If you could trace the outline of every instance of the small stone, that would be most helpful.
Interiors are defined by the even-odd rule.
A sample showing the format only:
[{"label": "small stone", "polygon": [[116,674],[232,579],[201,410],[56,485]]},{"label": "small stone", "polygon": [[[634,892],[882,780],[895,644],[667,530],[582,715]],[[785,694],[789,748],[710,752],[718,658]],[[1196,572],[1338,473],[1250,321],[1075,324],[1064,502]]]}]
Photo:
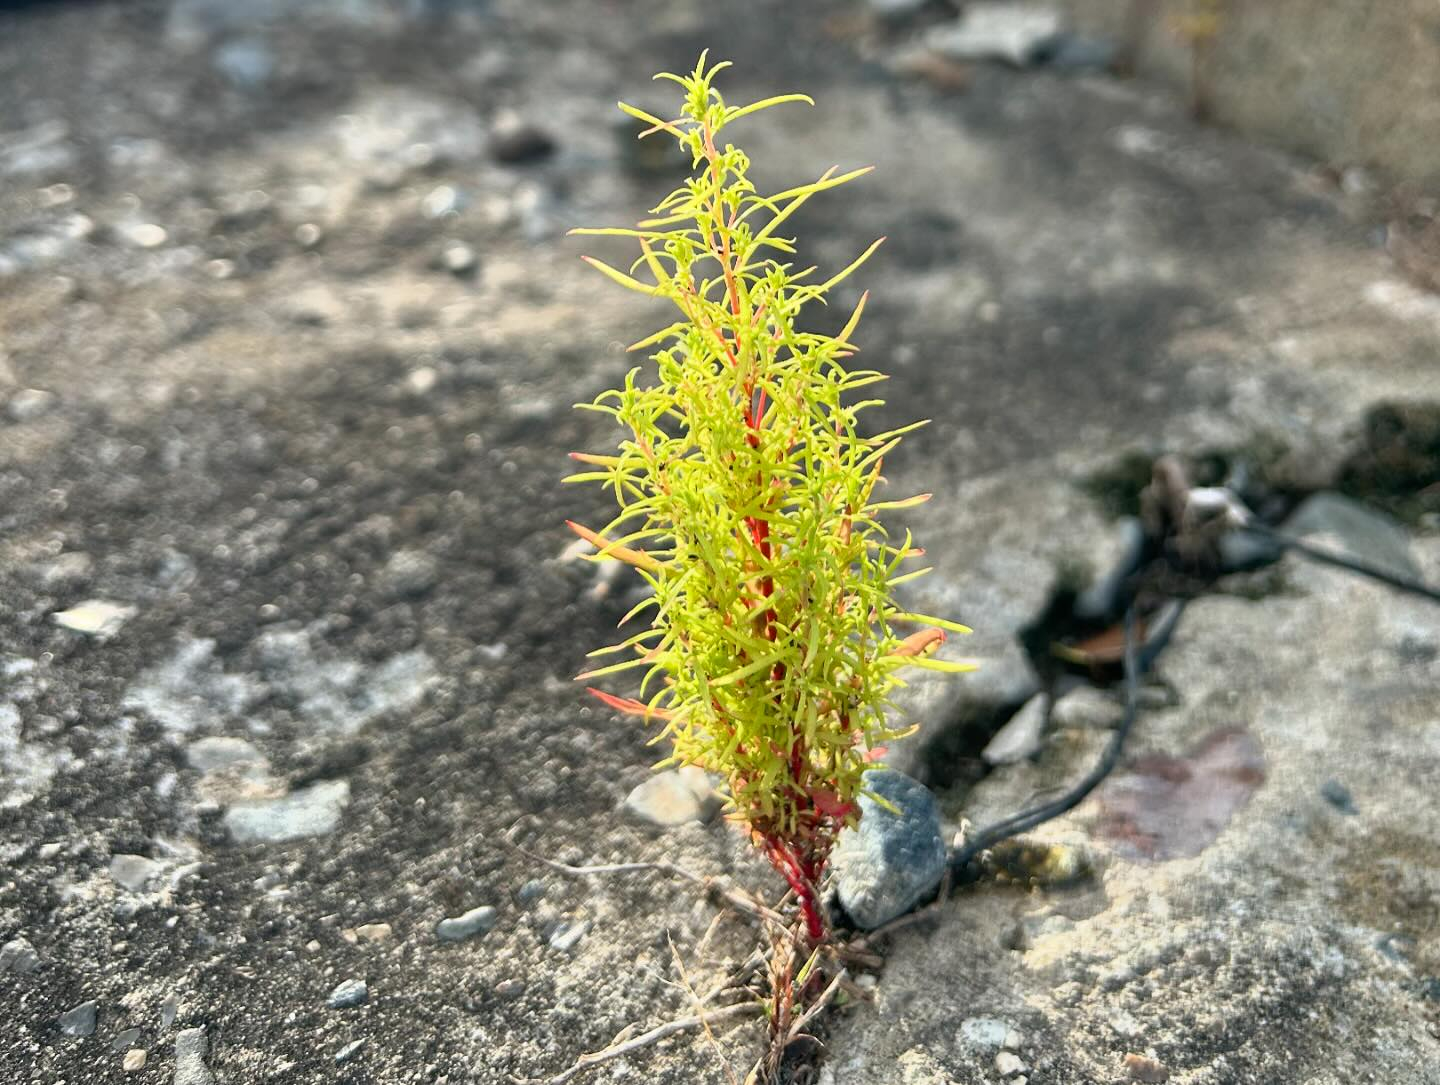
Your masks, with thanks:
[{"label": "small stone", "polygon": [[143,892],[148,884],[160,875],[163,870],[162,864],[143,856],[131,854],[119,854],[112,857],[109,867],[109,875],[118,885],[132,892]]},{"label": "small stone", "polygon": [[1117,523],[1114,538],[1107,540],[1108,565],[1095,581],[1077,596],[1074,606],[1075,616],[1087,620],[1098,621],[1115,615],[1119,609],[1121,593],[1127,580],[1135,573],[1143,556],[1146,543],[1144,528],[1137,517],[1124,517]]},{"label": "small stone", "polygon": [[1119,724],[1124,714],[1123,706],[1107,693],[1093,686],[1085,685],[1068,691],[1056,700],[1051,710],[1051,720],[1055,727],[1061,729],[1083,729],[1108,730]]},{"label": "small stone", "polygon": [[421,201],[421,210],[426,218],[437,219],[456,212],[460,205],[460,195],[457,189],[450,185],[440,185],[430,191]]},{"label": "small stone", "polygon": [[96,1027],[98,1004],[91,1000],[79,1004],[61,1014],[59,1020],[61,1030],[65,1035],[73,1037],[88,1037],[94,1033]]},{"label": "small stone", "polygon": [[117,634],[126,622],[137,613],[137,608],[93,598],[67,610],[53,613],[51,619],[64,628],[103,640]]},{"label": "small stone", "polygon": [[680,769],[653,774],[632,790],[624,802],[625,812],[658,827],[669,828],[690,822],[705,822],[717,812],[721,803],[704,772],[692,765]]},{"label": "small stone", "polygon": [[480,906],[464,913],[460,916],[443,919],[436,925],[436,933],[443,941],[459,941],[487,933],[498,923],[498,914],[496,908],[489,906]]},{"label": "small stone", "polygon": [[1024,1035],[1020,1030],[1011,1028],[1006,1034],[1002,1042],[1002,1046],[1007,1050],[1018,1051],[1023,1043]]},{"label": "small stone", "polygon": [[133,1047],[140,1038],[141,1034],[141,1029],[133,1027],[122,1031],[113,1039],[110,1046],[113,1051],[122,1051]]},{"label": "small stone", "polygon": [[1024,1073],[1028,1070],[1027,1064],[1017,1055],[1013,1051],[1003,1050],[995,1056],[995,1066],[998,1073],[1003,1077],[1010,1077]]},{"label": "small stone", "polygon": [[1150,1057],[1129,1052],[1124,1058],[1124,1065],[1131,1079],[1149,1085],[1160,1085],[1169,1079],[1169,1069],[1162,1063]]},{"label": "small stone", "polygon": [[547,890],[545,883],[538,879],[530,879],[521,886],[516,894],[517,900],[523,905],[529,905],[543,898]]},{"label": "small stone", "polygon": [[7,412],[13,421],[21,423],[35,420],[50,412],[59,401],[55,394],[45,390],[29,388],[18,391],[11,396],[7,404]]},{"label": "small stone", "polygon": [[1006,1022],[993,1018],[974,1017],[963,1020],[960,1026],[959,1035],[962,1044],[970,1049],[981,1052],[997,1051],[1004,1047],[1006,1038],[1012,1030]]},{"label": "small stone", "polygon": [[549,935],[548,941],[550,946],[559,951],[567,953],[573,950],[592,928],[592,924],[590,920],[577,921],[563,921],[556,925]]},{"label": "small stone", "polygon": [[334,988],[327,999],[327,1007],[334,1009],[354,1008],[364,1004],[368,1001],[368,987],[366,981],[362,979],[348,979],[343,981]]},{"label": "small stone", "polygon": [[217,71],[236,87],[248,90],[263,86],[272,76],[275,65],[275,56],[266,43],[258,39],[244,38],[225,43],[216,50],[213,61]]},{"label": "small stone", "polygon": [[1382,513],[1341,495],[1323,492],[1311,495],[1285,520],[1281,529],[1284,533],[1304,539],[1313,539],[1320,546],[1333,539],[1350,555],[1410,578],[1419,578],[1420,574],[1412,553],[1409,534],[1403,525]]},{"label": "small stone", "polygon": [[204,773],[208,773],[248,766],[268,767],[268,761],[252,743],[245,739],[226,736],[214,736],[197,740],[187,746],[185,755],[188,766]]},{"label": "small stone", "polygon": [[401,550],[392,555],[381,572],[377,586],[382,594],[394,599],[418,598],[429,592],[434,586],[439,576],[439,566],[435,559],[423,551]]},{"label": "small stone", "polygon": [[1417,942],[1415,938],[1400,932],[1390,932],[1381,936],[1375,943],[1375,948],[1388,959],[1398,962],[1407,962],[1412,958],[1417,947]]},{"label": "small stone", "polygon": [[1050,700],[1046,694],[1040,693],[1029,699],[996,733],[982,751],[982,758],[991,765],[1013,764],[1031,757],[1041,749]]},{"label": "small stone", "polygon": [[350,797],[349,782],[344,780],[327,780],[299,789],[281,798],[255,802],[237,803],[227,810],[223,820],[233,839],[239,844],[278,843],[328,834],[337,827]]},{"label": "small stone", "polygon": [[495,985],[494,990],[497,996],[507,1000],[512,1000],[521,996],[525,990],[525,985],[523,981],[514,978],[510,978],[501,981]]},{"label": "small stone", "polygon": [[147,1050],[138,1048],[127,1051],[122,1060],[122,1069],[126,1072],[137,1072],[145,1067],[147,1060]]},{"label": "small stone", "polygon": [[391,938],[393,928],[387,923],[373,923],[359,926],[354,930],[358,940],[373,944],[383,943]]},{"label": "small stone", "polygon": [[175,1041],[175,1065],[173,1085],[214,1085],[215,1077],[204,1062],[209,1050],[208,1038],[203,1028],[190,1028],[177,1033]]},{"label": "small stone", "polygon": [[[1127,1040],[1133,1039],[1142,1033],[1143,1027],[1133,1015],[1124,1009],[1116,1009],[1107,1017],[1107,1022],[1111,1029],[1120,1037]],[[1120,981],[1122,987],[1128,978]]]},{"label": "small stone", "polygon": [[144,249],[155,249],[165,244],[168,239],[167,230],[155,223],[138,223],[123,228],[120,232],[122,237],[133,246]]},{"label": "small stone", "polygon": [[1321,794],[1324,799],[1343,814],[1354,815],[1358,813],[1353,801],[1353,797],[1349,789],[1337,780],[1329,778],[1321,786]]},{"label": "small stone", "polygon": [[464,277],[473,273],[478,265],[478,258],[473,248],[463,242],[453,241],[445,245],[441,253],[441,262],[445,270],[458,277]]},{"label": "small stone", "polygon": [[1103,70],[1110,68],[1114,63],[1118,53],[1117,45],[1109,39],[1085,37],[1066,33],[1050,42],[1044,52],[1044,58],[1050,67],[1072,71]]},{"label": "small stone", "polygon": [[1048,47],[1063,29],[1060,13],[1052,7],[1029,3],[967,3],[958,21],[932,29],[925,39],[930,48],[945,55],[963,60],[999,59],[1020,67],[1028,66],[1044,56]]},{"label": "small stone", "polygon": [[320,243],[323,237],[323,232],[320,226],[314,223],[306,222],[296,227],[293,235],[297,244],[307,249],[313,248]]},{"label": "small stone", "polygon": [[514,118],[507,118],[496,125],[490,140],[490,152],[497,161],[509,164],[521,164],[535,162],[550,155],[555,149],[554,139],[541,129]]},{"label": "small stone", "polygon": [[167,1029],[173,1024],[178,1014],[180,1003],[178,997],[172,994],[167,996],[162,1003],[160,1015],[162,1029]]},{"label": "small stone", "polygon": [[1218,546],[1221,568],[1226,572],[1246,572],[1274,563],[1283,555],[1283,549],[1275,542],[1266,536],[1242,529],[1230,530],[1220,537]]},{"label": "small stone", "polygon": [[352,1060],[358,1055],[365,1045],[365,1039],[359,1039],[346,1044],[337,1051],[334,1057],[335,1064],[343,1064]]},{"label": "small stone", "polygon": [[945,870],[947,857],[936,800],[930,791],[912,779],[892,770],[875,770],[865,774],[865,786],[900,811],[894,814],[863,793],[859,799],[862,813],[858,828],[842,831],[832,861],[838,877],[839,898],[846,911],[861,929],[872,930],[908,911],[937,886]]},{"label": "small stone", "polygon": [[418,396],[428,395],[435,387],[438,381],[438,375],[435,369],[429,366],[421,366],[412,371],[407,375],[405,383],[408,391],[412,394]]},{"label": "small stone", "polygon": [[21,974],[33,972],[39,967],[40,959],[32,945],[23,936],[9,941],[0,946],[0,973],[7,972]]},{"label": "small stone", "polygon": [[891,19],[899,19],[918,12],[928,4],[929,0],[868,0],[868,6],[874,13],[882,18]]}]

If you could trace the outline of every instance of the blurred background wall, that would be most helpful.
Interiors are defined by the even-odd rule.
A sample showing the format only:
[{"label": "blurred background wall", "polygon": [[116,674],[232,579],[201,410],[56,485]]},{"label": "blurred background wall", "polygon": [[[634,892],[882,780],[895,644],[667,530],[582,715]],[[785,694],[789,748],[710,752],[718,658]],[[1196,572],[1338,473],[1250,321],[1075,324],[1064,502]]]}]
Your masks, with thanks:
[{"label": "blurred background wall", "polygon": [[1218,121],[1337,165],[1374,165],[1397,180],[1431,188],[1440,181],[1440,4],[1434,0],[1058,0],[1079,27],[1130,41],[1137,71],[1189,87],[1195,67],[1193,30],[1197,20],[1215,20],[1205,75],[1211,115]]}]

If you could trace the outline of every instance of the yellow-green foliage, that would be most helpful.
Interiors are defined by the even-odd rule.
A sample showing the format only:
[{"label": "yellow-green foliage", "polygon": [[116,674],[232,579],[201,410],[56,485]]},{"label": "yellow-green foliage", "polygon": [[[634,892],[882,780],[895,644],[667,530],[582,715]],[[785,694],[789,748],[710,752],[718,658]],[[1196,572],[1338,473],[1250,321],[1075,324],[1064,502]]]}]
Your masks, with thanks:
[{"label": "yellow-green foliage", "polygon": [[[928,657],[954,623],[901,611],[891,598],[894,585],[927,571],[901,572],[902,562],[921,553],[909,539],[892,543],[877,519],[882,510],[916,505],[929,495],[891,502],[876,497],[883,458],[912,426],[872,435],[861,432],[859,414],[880,401],[855,395],[885,378],[874,370],[846,367],[864,298],[835,337],[799,330],[799,313],[859,267],[880,242],[827,280],[790,262],[794,244],[778,231],[809,198],[870,171],[828,172],[814,183],[764,197],[747,181],[748,156],[717,138],[728,125],[761,109],[809,98],[789,94],[737,108],[724,104],[703,57],[689,76],[662,75],[685,90],[681,117],[667,121],[623,104],[622,109],[652,126],[647,135],[676,138],[693,158],[694,174],[635,228],[573,231],[635,239],[642,252],[628,273],[589,257],[590,264],[624,287],[672,302],[681,318],[632,347],[653,350],[654,368],[633,368],[622,385],[581,406],[613,417],[626,431],[616,455],[573,454],[592,468],[571,478],[599,482],[616,494],[620,514],[598,531],[571,525],[605,557],[629,562],[655,591],[626,618],[648,618],[648,628],[598,653],[624,657],[581,678],[635,670],[643,673],[638,700],[597,693],[610,706],[656,721],[673,743],[673,761],[697,765],[727,780],[735,819],[747,826],[792,884],[814,885],[838,828],[857,819],[863,772],[895,731],[884,714],[900,668],[969,669]],[[926,627],[902,639],[896,622]]]}]

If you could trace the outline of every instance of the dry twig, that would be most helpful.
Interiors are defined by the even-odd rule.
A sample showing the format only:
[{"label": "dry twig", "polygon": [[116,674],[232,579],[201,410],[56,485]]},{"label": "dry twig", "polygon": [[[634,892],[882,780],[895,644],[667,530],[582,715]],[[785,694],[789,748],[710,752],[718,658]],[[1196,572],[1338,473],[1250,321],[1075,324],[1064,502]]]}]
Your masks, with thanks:
[{"label": "dry twig", "polygon": [[724,1069],[731,1085],[738,1085],[734,1071],[718,1042],[705,1017],[704,1002],[698,995],[690,981],[681,957],[672,940],[667,933],[667,942],[680,977],[682,987],[690,997],[696,1008],[696,1014],[700,1019],[701,1026],[706,1038]]},{"label": "dry twig", "polygon": [[708,1013],[673,1019],[637,1036],[597,1051],[581,1055],[571,1067],[550,1079],[511,1079],[526,1085],[535,1085],[539,1081],[545,1085],[562,1085],[590,1068],[649,1047],[673,1035],[697,1028],[708,1028],[707,1021],[716,1021],[738,1017],[759,1012],[760,1004],[751,1002],[722,1007]]},{"label": "dry twig", "polygon": [[536,855],[514,844],[508,845],[528,858],[570,876],[587,876],[605,874],[657,871],[686,879],[727,901],[739,910],[761,920],[785,927],[786,921],[782,915],[733,885],[723,877],[697,874],[676,864],[665,862],[640,862],[578,866],[563,863]]}]

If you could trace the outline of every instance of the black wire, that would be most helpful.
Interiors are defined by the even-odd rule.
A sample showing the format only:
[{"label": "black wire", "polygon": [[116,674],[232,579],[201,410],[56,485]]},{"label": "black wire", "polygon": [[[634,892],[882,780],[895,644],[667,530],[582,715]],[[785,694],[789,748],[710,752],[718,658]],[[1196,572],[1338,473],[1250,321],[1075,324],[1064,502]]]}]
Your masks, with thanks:
[{"label": "black wire", "polygon": [[1091,771],[1068,792],[1056,799],[1003,819],[979,831],[954,852],[950,860],[951,877],[961,882],[975,875],[971,868],[982,852],[1009,838],[1062,815],[1077,806],[1105,779],[1118,763],[1126,740],[1138,716],[1138,681],[1142,666],[1138,656],[1135,634],[1135,606],[1133,601],[1125,613],[1123,623],[1123,654],[1125,710],[1121,721],[1112,734],[1104,754]]},{"label": "black wire", "polygon": [[1242,529],[1266,539],[1285,549],[1293,550],[1313,560],[1367,576],[1402,591],[1421,596],[1440,603],[1440,591],[1416,579],[1386,569],[1368,562],[1313,546],[1301,539],[1278,531],[1260,523],[1245,524]]}]

